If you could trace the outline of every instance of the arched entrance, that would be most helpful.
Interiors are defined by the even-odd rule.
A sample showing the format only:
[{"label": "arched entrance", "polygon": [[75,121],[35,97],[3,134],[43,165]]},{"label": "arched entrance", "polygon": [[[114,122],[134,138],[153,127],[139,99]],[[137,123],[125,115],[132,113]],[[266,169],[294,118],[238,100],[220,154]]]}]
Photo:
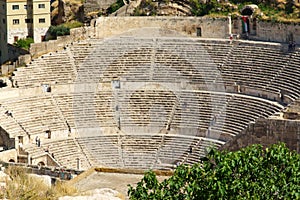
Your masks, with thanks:
[{"label": "arched entrance", "polygon": [[14,163],[15,163],[15,160],[13,159],[11,159],[7,162]]},{"label": "arched entrance", "polygon": [[249,6],[245,6],[247,7],[244,7],[241,13],[243,16],[251,16],[253,14],[254,10],[255,9]]},{"label": "arched entrance", "polygon": [[250,32],[250,26],[249,17],[247,16],[242,16],[242,32],[244,35],[245,33],[247,37],[249,36]]},{"label": "arched entrance", "polygon": [[42,161],[38,163],[39,168],[40,167],[45,166],[45,163]]},{"label": "arched entrance", "polygon": [[253,17],[253,15],[256,9],[258,9],[258,6],[256,5],[245,5],[241,11],[241,17],[242,31],[242,35],[244,38],[248,38],[250,34],[252,35],[256,35],[257,22],[255,17]]}]

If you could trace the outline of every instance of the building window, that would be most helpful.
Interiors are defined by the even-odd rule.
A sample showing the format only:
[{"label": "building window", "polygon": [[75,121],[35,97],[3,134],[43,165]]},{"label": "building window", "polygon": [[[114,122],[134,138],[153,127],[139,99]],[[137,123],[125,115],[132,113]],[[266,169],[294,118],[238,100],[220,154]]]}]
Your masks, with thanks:
[{"label": "building window", "polygon": [[38,8],[45,8],[45,4],[38,4]]},{"label": "building window", "polygon": [[24,9],[27,10],[27,5],[24,5]]},{"label": "building window", "polygon": [[4,25],[5,23],[5,19],[2,19],[3,23]]},{"label": "building window", "polygon": [[13,19],[13,23],[14,25],[19,24],[19,19]]},{"label": "building window", "polygon": [[14,36],[14,42],[17,42],[18,40],[18,36]]},{"label": "building window", "polygon": [[14,10],[18,10],[19,9],[19,5],[12,5],[12,9]]},{"label": "building window", "polygon": [[39,18],[39,23],[45,23],[45,18]]},{"label": "building window", "polygon": [[30,19],[25,19],[25,23],[33,23],[33,19],[32,19],[28,18]]}]

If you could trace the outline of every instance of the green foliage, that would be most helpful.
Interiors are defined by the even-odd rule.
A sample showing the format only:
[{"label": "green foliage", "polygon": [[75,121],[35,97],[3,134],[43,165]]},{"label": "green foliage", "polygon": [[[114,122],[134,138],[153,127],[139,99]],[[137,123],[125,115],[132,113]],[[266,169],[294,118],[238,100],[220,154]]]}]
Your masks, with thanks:
[{"label": "green foliage", "polygon": [[59,25],[57,26],[50,26],[48,30],[49,34],[50,34],[52,39],[56,39],[58,35],[59,36],[62,36],[71,34],[70,33],[70,28],[65,26],[66,25]]},{"label": "green foliage", "polygon": [[[158,11],[158,6],[157,8],[156,3],[151,0],[146,0],[142,1],[140,5],[138,6],[140,7],[135,8],[133,15],[136,16],[156,16]],[[164,2],[167,3],[167,2],[163,0],[160,2]]]},{"label": "green foliage", "polygon": [[191,1],[192,5],[192,14],[196,16],[203,16],[209,14],[210,9],[211,9],[213,5],[214,7],[214,3],[212,3],[208,2],[207,4],[205,3],[200,2],[197,0],[193,0]]},{"label": "green foliage", "polygon": [[107,14],[110,14],[116,11],[123,6],[124,6],[124,4],[123,0],[117,0],[117,2],[113,3],[107,10]]},{"label": "green foliage", "polygon": [[83,23],[78,21],[69,21],[71,22],[67,22],[63,24],[64,26],[70,29],[75,28],[77,28],[83,26]]},{"label": "green foliage", "polygon": [[35,43],[34,42],[33,38],[28,38],[24,39],[20,39],[18,40],[13,44],[17,47],[22,48],[28,50],[30,46],[31,43]]},{"label": "green foliage", "polygon": [[142,180],[138,182],[135,188],[129,185],[128,194],[132,200],[149,199],[200,199],[300,199],[300,155],[291,151],[283,144],[277,144],[265,149],[260,145],[253,145],[235,152],[221,152],[213,149],[201,163],[192,166],[182,165],[175,170],[174,175],[160,183],[157,180],[156,176],[152,171],[146,172]]},{"label": "green foliage", "polygon": [[[238,14],[245,5],[249,5],[253,4],[258,5],[259,9],[254,14],[258,19],[266,21],[279,22],[296,22],[300,22],[300,4],[295,4],[295,2],[291,0],[279,1],[248,0],[232,0],[226,1],[212,0],[204,2],[199,0],[188,0],[184,2],[191,11],[192,16],[202,16],[209,15],[214,17],[217,16],[228,16],[228,14]],[[150,0],[142,0],[141,4],[137,7],[135,9],[133,13],[134,16],[144,16],[148,15],[151,16],[156,15],[161,12],[159,12],[159,7],[157,3],[161,3],[168,4],[171,0],[160,0],[156,1]]]}]

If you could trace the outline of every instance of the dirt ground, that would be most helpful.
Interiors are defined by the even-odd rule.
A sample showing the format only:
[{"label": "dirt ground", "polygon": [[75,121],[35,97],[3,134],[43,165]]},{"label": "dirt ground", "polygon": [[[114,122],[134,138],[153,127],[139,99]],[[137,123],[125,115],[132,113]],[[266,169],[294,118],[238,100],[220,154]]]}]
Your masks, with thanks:
[{"label": "dirt ground", "polygon": [[[88,175],[83,178],[82,178],[74,183],[73,184],[80,192],[84,192],[95,189],[105,188],[109,188],[117,191],[124,195],[128,200],[128,198],[127,192],[128,186],[126,185],[130,184],[134,186],[142,179],[143,175],[135,174],[110,173],[102,172],[98,172],[94,171]],[[157,176],[158,180],[161,181],[167,178],[169,178],[165,176]]]}]

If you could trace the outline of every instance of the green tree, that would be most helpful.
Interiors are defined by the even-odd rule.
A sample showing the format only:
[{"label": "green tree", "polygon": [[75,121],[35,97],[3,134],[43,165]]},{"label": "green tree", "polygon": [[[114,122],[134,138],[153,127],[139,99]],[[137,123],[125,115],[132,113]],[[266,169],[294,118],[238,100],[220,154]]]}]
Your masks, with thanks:
[{"label": "green tree", "polygon": [[199,163],[192,166],[182,165],[175,170],[174,175],[160,183],[158,182],[155,174],[151,171],[146,172],[143,178],[135,188],[129,185],[128,194],[131,199],[198,199],[300,199],[300,155],[295,152],[289,150],[283,143],[275,144],[265,149],[260,145],[253,145],[235,152],[229,152],[213,150]]}]

